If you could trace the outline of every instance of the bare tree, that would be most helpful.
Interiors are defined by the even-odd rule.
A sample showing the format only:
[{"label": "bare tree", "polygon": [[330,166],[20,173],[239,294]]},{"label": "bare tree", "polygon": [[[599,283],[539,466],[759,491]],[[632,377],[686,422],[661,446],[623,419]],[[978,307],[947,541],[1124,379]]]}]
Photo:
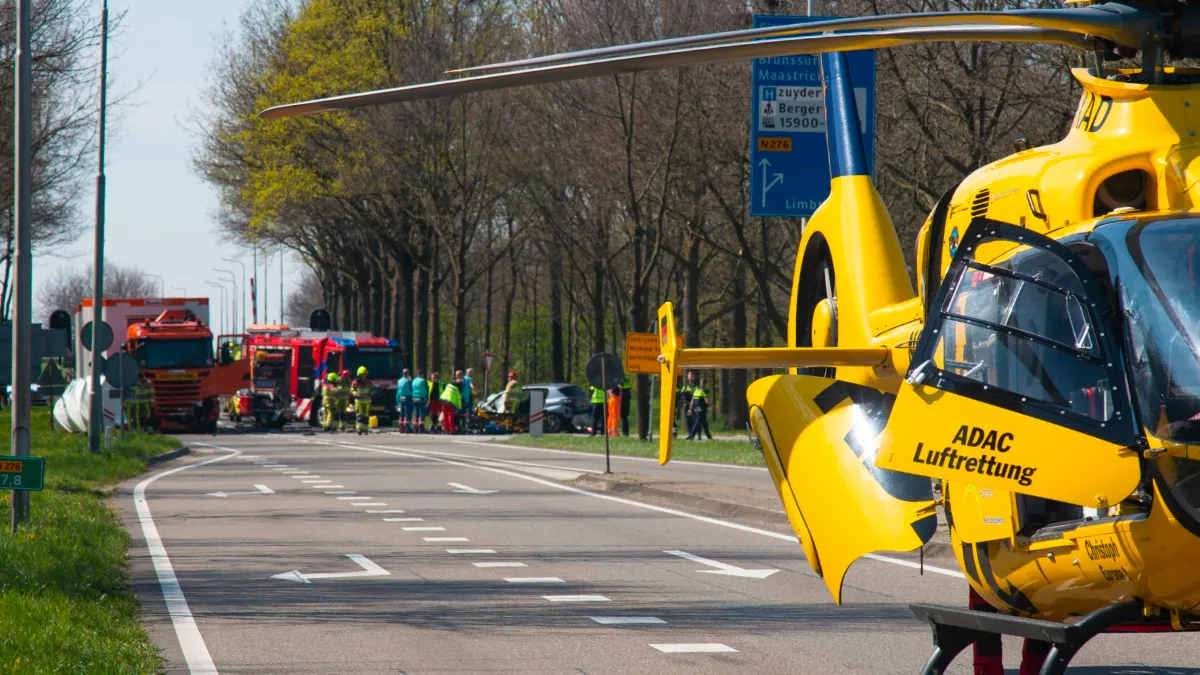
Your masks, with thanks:
[{"label": "bare tree", "polygon": [[[55,276],[41,285],[37,293],[39,315],[46,319],[54,311],[60,309],[72,312],[79,306],[84,298],[91,297],[93,290],[93,266],[82,269],[59,268]],[[158,296],[158,284],[138,267],[126,267],[105,261],[104,287],[107,298],[131,298],[154,297]]]}]

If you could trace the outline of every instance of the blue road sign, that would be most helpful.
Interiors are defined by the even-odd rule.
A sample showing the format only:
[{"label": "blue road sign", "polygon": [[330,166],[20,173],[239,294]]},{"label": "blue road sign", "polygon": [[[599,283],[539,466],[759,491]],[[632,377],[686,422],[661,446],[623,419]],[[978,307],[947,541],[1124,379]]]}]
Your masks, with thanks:
[{"label": "blue road sign", "polygon": [[[752,73],[750,214],[756,216],[809,217],[830,193],[830,173],[826,138],[823,90],[819,55],[797,55],[754,60]],[[861,50],[847,53],[868,163],[873,175],[875,114],[875,50]],[[827,20],[836,17],[754,15],[754,28]]]}]

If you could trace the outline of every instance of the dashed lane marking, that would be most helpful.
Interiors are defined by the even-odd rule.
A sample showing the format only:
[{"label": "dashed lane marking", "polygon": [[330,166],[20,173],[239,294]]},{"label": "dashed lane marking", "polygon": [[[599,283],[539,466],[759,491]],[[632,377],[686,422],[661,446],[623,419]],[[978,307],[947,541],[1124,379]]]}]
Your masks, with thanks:
[{"label": "dashed lane marking", "polygon": [[657,617],[649,616],[593,616],[589,619],[599,624],[606,625],[633,625],[656,624],[665,624],[667,622]]},{"label": "dashed lane marking", "polygon": [[445,527],[429,526],[416,526],[414,527],[403,527],[402,529],[405,531],[415,532],[428,531],[445,531]]},{"label": "dashed lane marking", "polygon": [[325,494],[336,495],[340,495],[353,494],[356,492],[352,490],[325,490]]},{"label": "dashed lane marking", "polygon": [[505,578],[504,580],[509,583],[522,584],[534,584],[557,583],[566,583],[563,579],[555,577],[518,577],[514,578]]},{"label": "dashed lane marking", "polygon": [[459,554],[478,554],[482,555],[487,554],[496,554],[495,549],[446,549],[447,553],[452,555]]},{"label": "dashed lane marking", "polygon": [[387,506],[387,503],[379,502],[356,502],[350,505],[357,506]]},{"label": "dashed lane marking", "polygon": [[610,599],[602,595],[548,595],[542,597],[551,602],[610,602]]},{"label": "dashed lane marking", "polygon": [[465,537],[426,537],[422,539],[426,542],[466,542],[470,540]]},{"label": "dashed lane marking", "polygon": [[406,512],[404,510],[396,509],[387,509],[385,510],[368,510],[367,513],[374,514],[399,513],[401,514]]},{"label": "dashed lane marking", "polygon": [[650,646],[661,652],[668,653],[735,653],[739,651],[721,643],[672,643],[668,644],[651,644]]},{"label": "dashed lane marking", "polygon": [[307,474],[309,475],[290,475],[294,479],[301,480],[306,482],[312,479],[320,479],[320,475]]},{"label": "dashed lane marking", "polygon": [[475,562],[471,564],[478,568],[522,568],[527,567],[526,563],[520,562],[484,561],[486,562]]},{"label": "dashed lane marking", "polygon": [[[331,443],[315,442],[316,444],[329,445],[410,458],[420,458],[451,465],[498,473],[533,482],[556,489],[690,519],[794,543],[795,535],[766,530],[738,523],[645,503],[621,497],[598,493],[508,470],[469,462],[457,461],[429,455],[418,449],[404,448],[399,451],[380,446],[369,446],[344,443]],[[862,557],[877,561],[924,571],[960,579],[966,579],[962,572],[926,564],[922,566],[916,562],[875,554],[867,554]]]},{"label": "dashed lane marking", "polygon": [[[385,522],[423,522],[425,518],[419,517],[404,517],[386,518],[381,519]],[[368,513],[372,513],[372,511],[368,511]]]}]

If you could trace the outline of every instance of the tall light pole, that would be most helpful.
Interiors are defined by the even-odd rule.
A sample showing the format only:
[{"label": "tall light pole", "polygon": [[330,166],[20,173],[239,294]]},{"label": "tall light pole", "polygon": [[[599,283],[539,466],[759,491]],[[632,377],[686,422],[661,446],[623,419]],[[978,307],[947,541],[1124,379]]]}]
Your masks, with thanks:
[{"label": "tall light pole", "polygon": [[[31,228],[32,128],[30,9],[32,0],[16,0],[17,20],[15,66],[14,210],[16,247],[14,265],[15,269],[12,362],[12,406],[10,447],[15,456],[29,455],[31,445],[30,396],[32,347],[32,277]],[[16,533],[19,523],[27,515],[29,508],[27,492],[13,490],[11,495],[12,533]]]},{"label": "tall light pole", "polygon": [[238,286],[236,276],[232,271],[214,268],[213,271],[223,274],[228,274],[231,282],[232,288],[230,297],[232,302],[231,313],[233,332],[238,332],[238,325],[236,320],[238,305]]},{"label": "tall light pole", "polygon": [[257,277],[258,273],[257,253],[258,249],[256,241],[253,245],[253,258],[252,267],[254,271],[252,277],[251,299],[252,307],[252,322],[258,324],[257,301],[258,288],[260,284]]},{"label": "tall light pole", "polygon": [[104,251],[105,229],[105,180],[106,95],[108,29],[108,1],[104,0],[102,11],[102,29],[100,75],[100,93],[97,182],[95,223],[93,316],[92,327],[92,352],[90,414],[88,437],[88,447],[91,452],[98,453],[100,449],[101,434],[104,423],[101,383],[102,354],[103,300]]},{"label": "tall light pole", "polygon": [[226,287],[220,283],[207,280],[206,285],[220,289],[221,295],[221,310],[218,314],[222,327],[221,333],[225,333],[226,316],[226,312],[228,305],[226,298]]},{"label": "tall light pole", "polygon": [[160,296],[165,298],[165,281],[163,277],[159,275],[148,273],[144,273],[146,276],[158,279],[160,283]]},{"label": "tall light pole", "polygon": [[286,302],[284,294],[284,250],[282,246],[280,249],[280,258],[279,271],[278,273],[280,281],[280,324],[286,324],[286,319],[285,312]]},{"label": "tall light pole", "polygon": [[244,333],[246,326],[246,319],[245,296],[248,289],[246,282],[246,269],[244,265],[241,261],[234,258],[225,258],[224,261],[238,264],[242,270],[242,292],[239,296],[239,302],[241,306],[241,318],[242,330]]}]

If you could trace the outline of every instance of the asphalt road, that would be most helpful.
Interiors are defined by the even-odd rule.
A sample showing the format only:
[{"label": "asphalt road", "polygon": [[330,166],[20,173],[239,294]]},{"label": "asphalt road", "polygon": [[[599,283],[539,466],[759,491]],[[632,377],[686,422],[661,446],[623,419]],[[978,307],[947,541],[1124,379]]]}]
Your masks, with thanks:
[{"label": "asphalt road", "polygon": [[[152,636],[163,649],[173,673],[788,673],[919,673],[931,649],[929,628],[913,619],[906,606],[915,601],[964,605],[967,585],[954,570],[919,572],[901,561],[861,560],[848,573],[844,606],[835,606],[789,534],[626,497],[589,492],[563,482],[586,470],[603,470],[603,457],[459,442],[433,437],[284,434],[194,437],[192,457],[162,467],[122,487],[121,510],[133,539],[132,572]],[[1200,638],[1169,636],[1102,636],[1088,645],[1069,672],[1081,675],[1200,674]],[[622,458],[619,471],[673,471],[680,479],[771,488],[765,471],[685,464],[663,468]],[[1015,668],[1020,643],[1007,642],[1008,663]],[[952,673],[970,673],[969,659],[963,657]]]}]

